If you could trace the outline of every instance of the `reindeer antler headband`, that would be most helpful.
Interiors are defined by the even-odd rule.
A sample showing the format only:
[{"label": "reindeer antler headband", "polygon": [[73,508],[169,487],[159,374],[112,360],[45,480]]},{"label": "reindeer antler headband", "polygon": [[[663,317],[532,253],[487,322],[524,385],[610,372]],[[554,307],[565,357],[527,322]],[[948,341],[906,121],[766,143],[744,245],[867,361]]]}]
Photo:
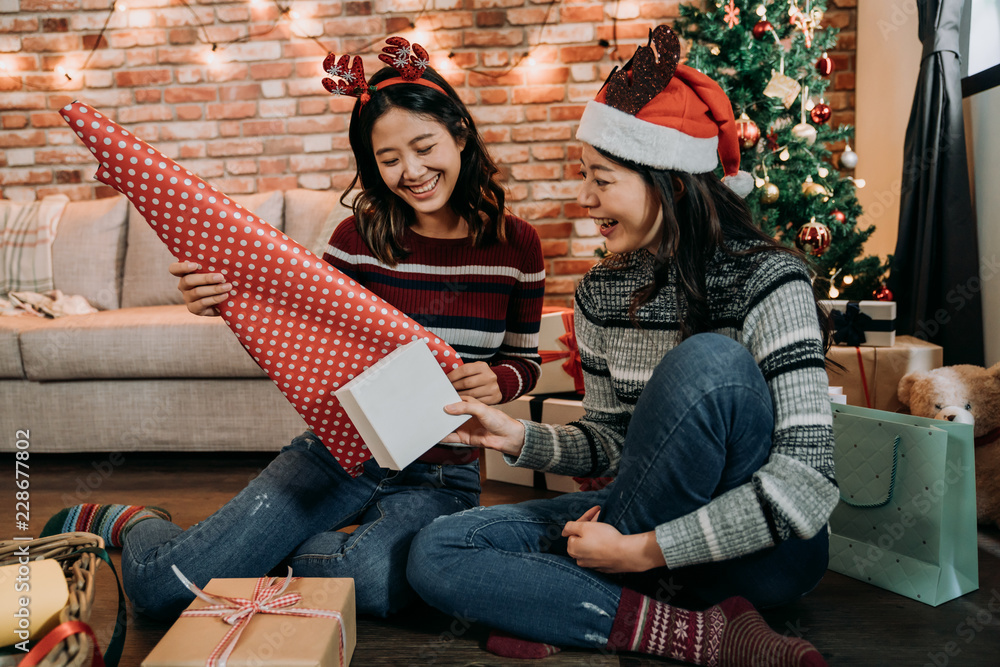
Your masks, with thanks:
[{"label": "reindeer antler headband", "polygon": [[426,86],[447,95],[440,86],[422,77],[429,64],[429,56],[424,48],[401,37],[391,37],[386,40],[387,46],[383,47],[379,59],[394,68],[400,75],[375,84],[369,84],[365,76],[363,64],[360,56],[342,55],[338,61],[335,54],[331,53],[324,59],[323,68],[330,76],[339,79],[323,78],[322,84],[331,94],[351,96],[359,99],[362,106],[368,101],[373,93],[391,85],[402,83],[412,83]]},{"label": "reindeer antler headband", "polygon": [[715,169],[721,159],[725,174],[724,181],[743,196],[752,190],[753,180],[747,173],[739,171],[740,152],[733,110],[728,98],[716,82],[700,72],[679,63],[680,51],[678,38],[668,26],[661,25],[651,31],[648,44],[638,48],[634,56],[622,69],[613,71],[595,99],[586,105],[576,138],[620,158],[657,169],[669,169],[703,174]]}]

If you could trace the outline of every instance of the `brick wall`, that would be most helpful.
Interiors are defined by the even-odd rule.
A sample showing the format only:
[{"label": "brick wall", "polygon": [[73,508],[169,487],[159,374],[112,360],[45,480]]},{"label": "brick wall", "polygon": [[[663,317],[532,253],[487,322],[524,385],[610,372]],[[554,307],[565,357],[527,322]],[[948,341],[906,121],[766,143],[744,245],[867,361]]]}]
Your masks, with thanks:
[{"label": "brick wall", "polygon": [[[312,189],[343,188],[351,180],[353,162],[346,134],[350,100],[332,98],[320,86],[323,46],[339,54],[364,52],[369,74],[382,65],[376,58],[383,35],[400,34],[427,46],[434,66],[460,91],[503,170],[514,213],[532,221],[542,238],[548,271],[546,299],[549,304],[569,304],[576,281],[593,263],[600,238],[575,199],[579,147],[573,138],[580,114],[619,57],[626,59],[651,28],[676,16],[678,0],[563,0],[552,3],[542,0],[285,0],[279,4],[300,14],[293,24],[273,0],[190,0],[188,7],[175,0],[124,0],[127,10],[108,12],[113,0],[0,0],[0,113],[0,197],[26,200],[61,191],[76,200],[110,195],[113,191],[92,179],[97,165],[55,111],[74,98],[90,103],[230,195],[299,187]],[[826,22],[844,30],[834,60],[838,72],[829,97],[835,122],[853,122],[855,0],[831,0]],[[213,65],[206,62],[213,41],[219,44]],[[70,72],[71,80],[54,70],[60,65]],[[85,71],[79,69],[96,43]]]}]

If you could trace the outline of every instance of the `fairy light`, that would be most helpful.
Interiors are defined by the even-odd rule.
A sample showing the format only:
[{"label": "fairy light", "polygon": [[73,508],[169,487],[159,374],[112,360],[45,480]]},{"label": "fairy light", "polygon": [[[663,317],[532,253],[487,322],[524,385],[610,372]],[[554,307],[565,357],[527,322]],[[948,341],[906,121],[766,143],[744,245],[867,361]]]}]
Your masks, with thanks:
[{"label": "fairy light", "polygon": [[119,12],[124,12],[128,11],[127,3],[123,2],[116,2],[115,5],[115,10]]},{"label": "fairy light", "polygon": [[755,179],[755,184],[758,188],[763,186],[767,182],[762,178],[758,177],[756,178]]},{"label": "fairy light", "polygon": [[824,167],[820,167],[817,172],[820,177],[823,178],[827,177],[829,173],[828,169]]},{"label": "fairy light", "polygon": [[854,178],[849,179],[852,180],[857,188],[860,189],[864,188],[866,186],[866,182],[865,179],[860,178],[856,179]]},{"label": "fairy light", "polygon": [[840,291],[834,286],[831,286],[829,293],[830,298],[835,299],[840,295]]},{"label": "fairy light", "polygon": [[784,148],[779,154],[779,159],[782,161],[786,161],[790,159],[790,154],[787,148]]},{"label": "fairy light", "polygon": [[850,275],[846,275],[845,277],[844,275],[843,281],[842,281],[845,286],[850,285],[854,282],[854,278]]},{"label": "fairy light", "polygon": [[766,7],[762,4],[758,6],[756,10],[756,14],[762,18],[766,17]]},{"label": "fairy light", "polygon": [[59,65],[55,67],[55,73],[61,76],[66,78],[67,80],[72,81],[73,79],[71,75],[71,72],[67,70],[63,65]]}]

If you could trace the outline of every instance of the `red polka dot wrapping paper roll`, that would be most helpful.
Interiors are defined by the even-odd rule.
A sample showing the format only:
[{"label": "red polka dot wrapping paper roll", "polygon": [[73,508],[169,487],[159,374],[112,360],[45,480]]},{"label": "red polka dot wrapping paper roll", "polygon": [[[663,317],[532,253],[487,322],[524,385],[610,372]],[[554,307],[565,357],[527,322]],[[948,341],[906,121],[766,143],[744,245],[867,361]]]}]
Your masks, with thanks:
[{"label": "red polka dot wrapping paper roll", "polygon": [[371,455],[333,392],[402,344],[423,338],[446,373],[463,364],[460,357],[447,343],[236,202],[88,105],[75,102],[62,108],[60,114],[100,162],[96,178],[128,197],[178,261],[190,261],[202,264],[202,272],[223,274],[233,286],[229,299],[216,306],[245,349],[274,382],[341,465],[355,476]]}]

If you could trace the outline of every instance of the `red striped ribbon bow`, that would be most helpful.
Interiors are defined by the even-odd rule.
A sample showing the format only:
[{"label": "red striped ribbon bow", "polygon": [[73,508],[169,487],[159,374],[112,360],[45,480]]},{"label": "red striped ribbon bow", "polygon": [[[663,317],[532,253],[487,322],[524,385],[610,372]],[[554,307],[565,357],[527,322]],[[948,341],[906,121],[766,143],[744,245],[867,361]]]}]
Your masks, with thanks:
[{"label": "red striped ribbon bow", "polygon": [[341,635],[339,646],[340,664],[345,665],[344,653],[347,642],[346,628],[341,613],[335,610],[304,608],[293,607],[303,599],[299,593],[284,594],[289,585],[301,578],[293,578],[291,567],[284,581],[279,582],[277,577],[263,577],[258,579],[251,599],[211,595],[204,592],[184,576],[174,564],[172,569],[181,582],[199,598],[209,603],[207,607],[185,610],[180,616],[195,617],[221,617],[224,622],[232,626],[206,660],[206,667],[225,667],[242,634],[250,620],[258,613],[336,619],[340,625]]}]

